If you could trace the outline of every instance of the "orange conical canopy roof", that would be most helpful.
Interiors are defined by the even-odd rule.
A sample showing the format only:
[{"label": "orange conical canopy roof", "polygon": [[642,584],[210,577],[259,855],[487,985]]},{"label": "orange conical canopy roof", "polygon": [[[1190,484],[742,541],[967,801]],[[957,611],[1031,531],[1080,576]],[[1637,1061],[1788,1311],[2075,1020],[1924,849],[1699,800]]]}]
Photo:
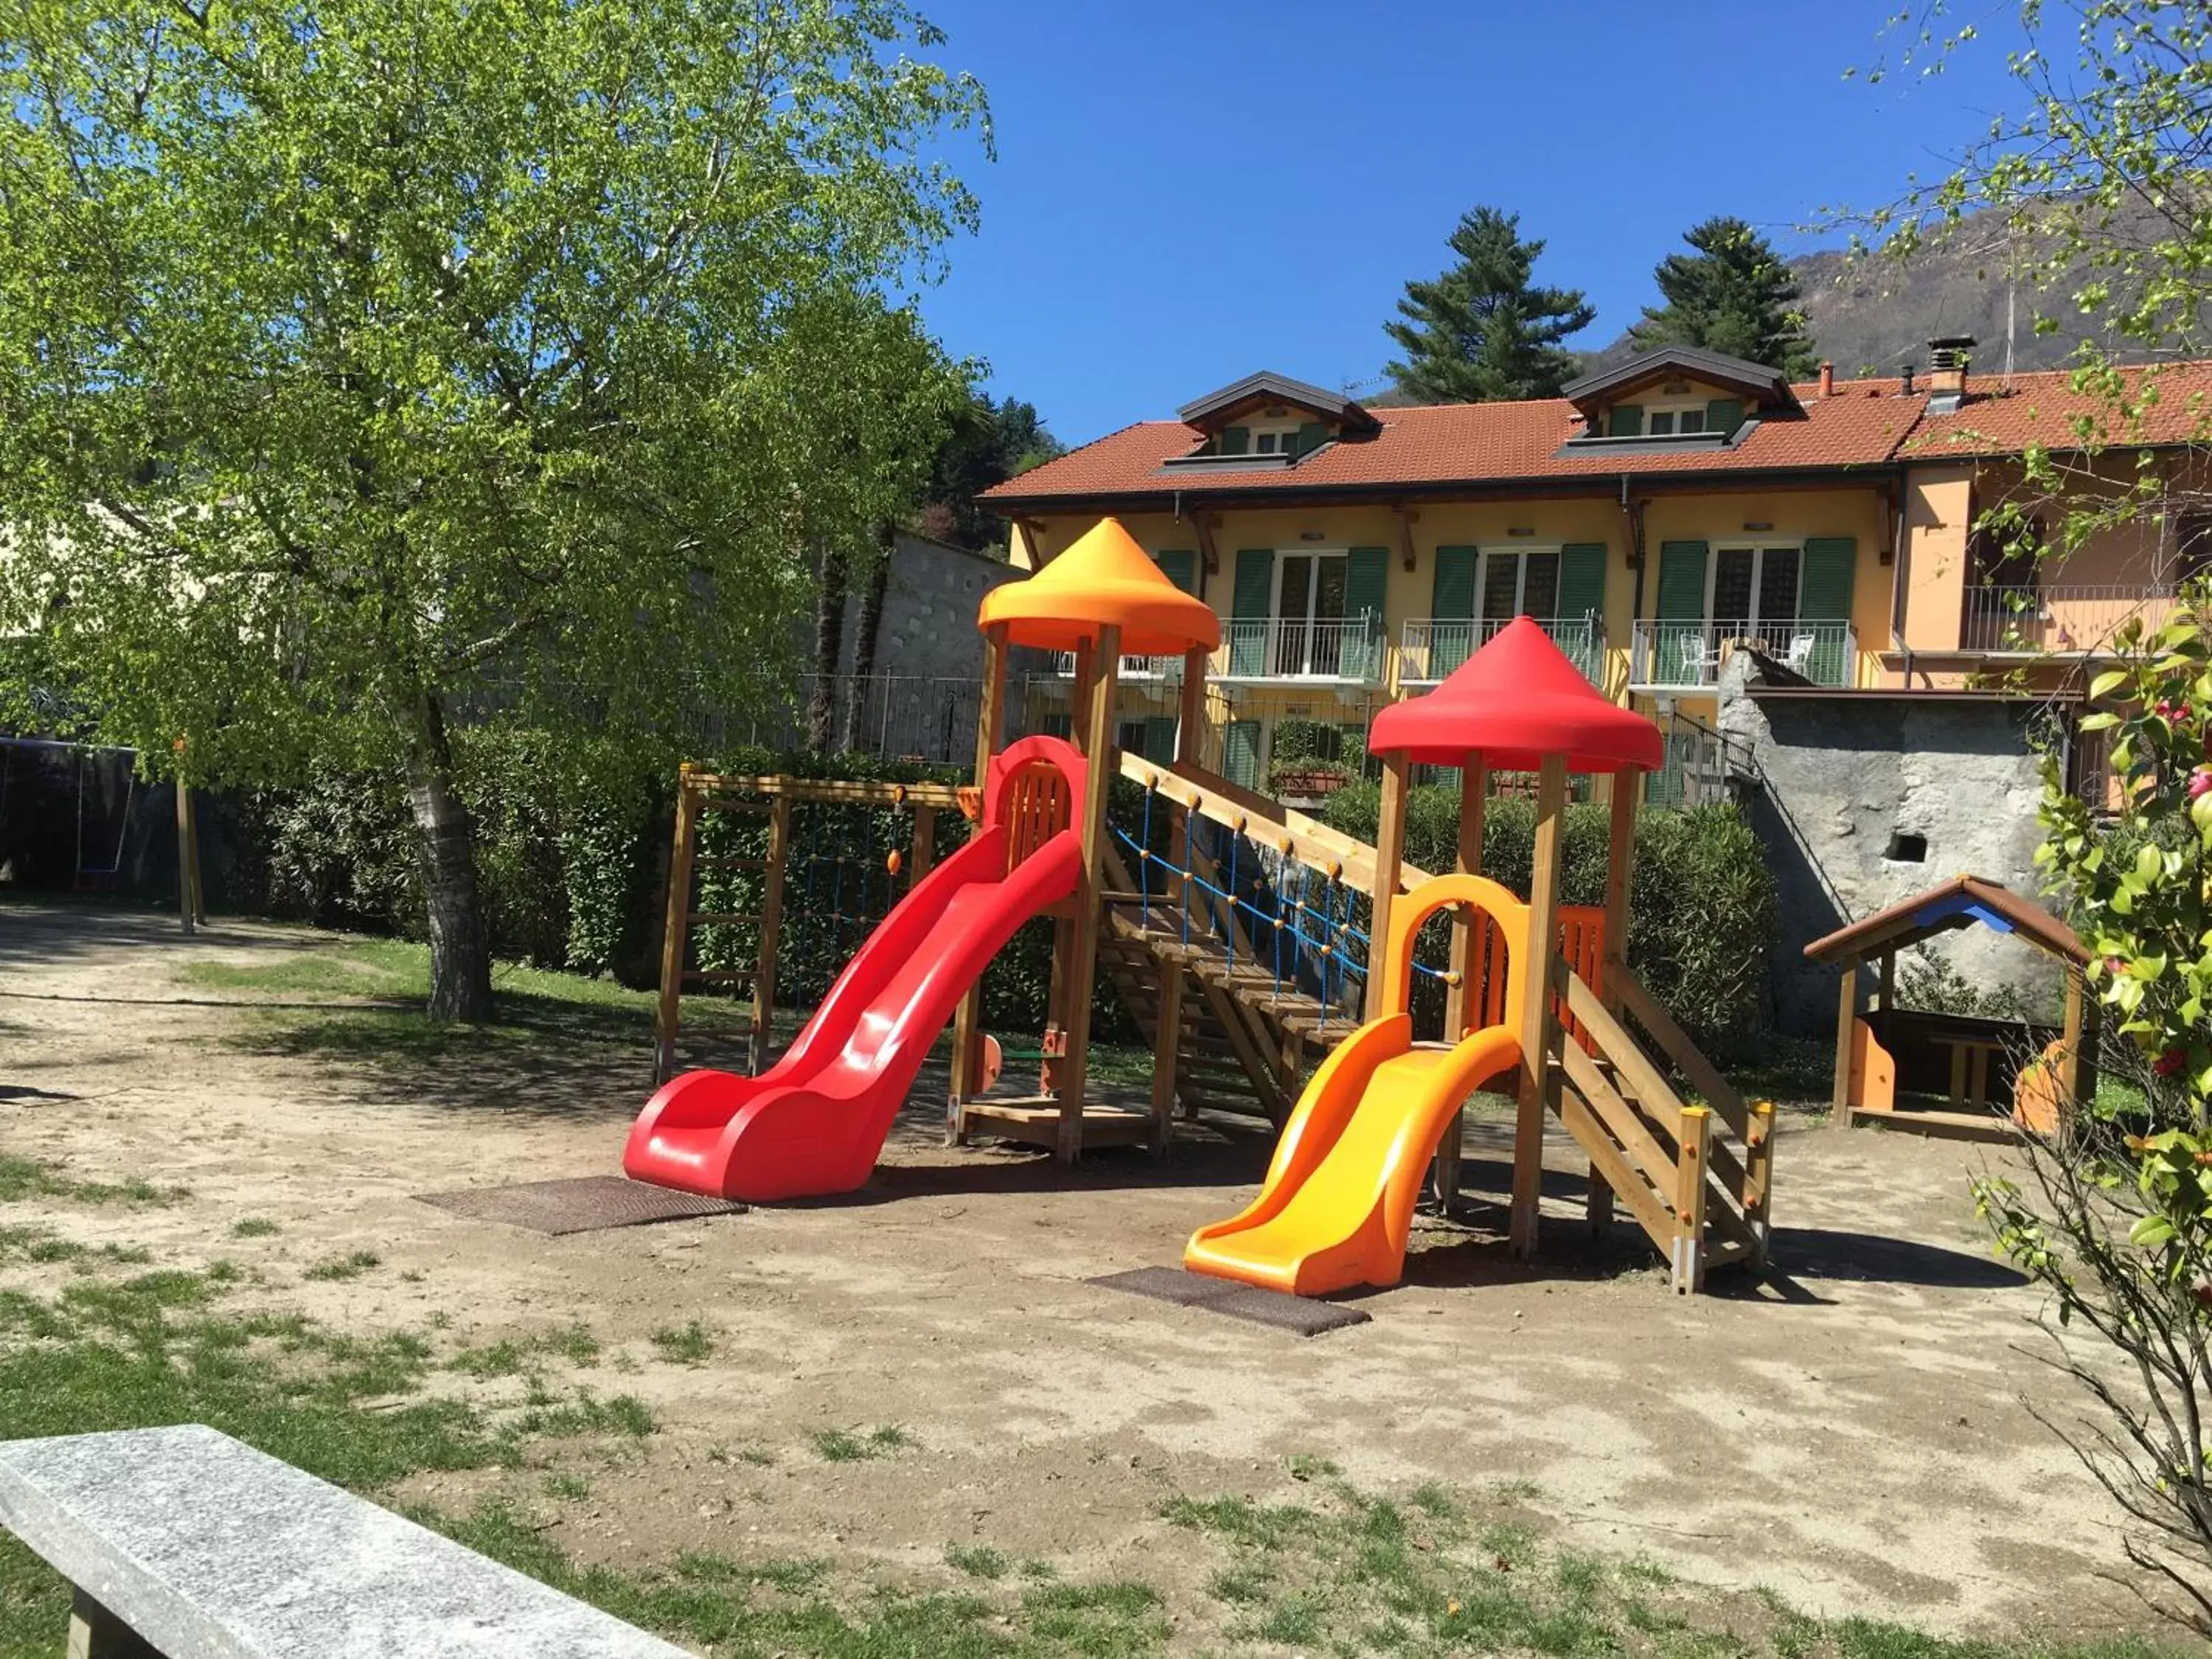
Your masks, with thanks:
[{"label": "orange conical canopy roof", "polygon": [[1120,651],[1130,655],[1172,655],[1196,647],[1212,649],[1220,643],[1219,619],[1206,603],[1176,588],[1117,520],[1106,517],[1028,580],[1002,585],[984,597],[977,623],[983,630],[1004,623],[1012,645],[1069,651],[1086,641],[1095,641],[1103,626],[1121,627]]},{"label": "orange conical canopy roof", "polygon": [[1615,704],[1594,688],[1534,621],[1524,617],[1514,620],[1428,695],[1387,707],[1372,721],[1367,746],[1370,752],[1404,752],[1412,762],[1455,767],[1479,757],[1497,770],[1534,770],[1547,756],[1565,755],[1571,772],[1613,773],[1627,765],[1657,770],[1663,760],[1663,740],[1653,721]]}]

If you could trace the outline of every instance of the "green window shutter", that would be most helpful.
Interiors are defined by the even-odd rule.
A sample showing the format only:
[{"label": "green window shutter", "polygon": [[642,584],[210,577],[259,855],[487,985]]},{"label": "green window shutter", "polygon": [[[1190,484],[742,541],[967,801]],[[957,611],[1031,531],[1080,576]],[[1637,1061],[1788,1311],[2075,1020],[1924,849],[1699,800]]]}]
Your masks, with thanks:
[{"label": "green window shutter", "polygon": [[1224,775],[1232,782],[1251,789],[1258,787],[1261,725],[1255,720],[1231,721],[1224,729]]},{"label": "green window shutter", "polygon": [[1178,590],[1187,593],[1194,593],[1195,555],[1192,550],[1165,550],[1158,553],[1157,562],[1159,568]]},{"label": "green window shutter", "polygon": [[1643,410],[1641,405],[1628,404],[1613,405],[1608,413],[1607,435],[1614,437],[1639,437],[1643,432]]},{"label": "green window shutter", "polygon": [[1671,541],[1662,544],[1657,584],[1656,616],[1663,621],[1704,621],[1708,544],[1703,541]]},{"label": "green window shutter", "polygon": [[1577,620],[1593,612],[1602,621],[1608,547],[1601,544],[1567,544],[1561,550],[1557,606],[1559,617]]},{"label": "green window shutter", "polygon": [[1708,403],[1705,414],[1705,430],[1732,436],[1745,421],[1745,407],[1742,400],[1733,398],[1715,398]]},{"label": "green window shutter", "polygon": [[1856,557],[1856,538],[1846,537],[1808,538],[1803,547],[1800,567],[1799,617],[1808,623],[1826,625],[1814,628],[1814,646],[1802,672],[1817,684],[1845,687],[1855,681],[1855,668],[1846,626],[1850,621]]},{"label": "green window shutter", "polygon": [[1242,455],[1249,453],[1250,446],[1249,428],[1240,426],[1231,426],[1224,428],[1219,438],[1219,453],[1224,455]]},{"label": "green window shutter", "polygon": [[1442,546],[1437,550],[1431,616],[1437,620],[1461,621],[1471,619],[1474,613],[1474,586],[1478,549],[1473,546]]},{"label": "green window shutter", "polygon": [[1267,623],[1273,600],[1274,552],[1268,549],[1243,549],[1237,552],[1234,577],[1229,664],[1231,674],[1248,675],[1260,673],[1267,659]]},{"label": "green window shutter", "polygon": [[1144,722],[1144,740],[1140,757],[1152,762],[1164,763],[1173,760],[1177,720],[1172,716],[1147,716]]},{"label": "green window shutter", "polygon": [[1302,457],[1322,446],[1328,439],[1328,428],[1324,422],[1303,422],[1297,430],[1292,452],[1295,457]]},{"label": "green window shutter", "polygon": [[1809,538],[1804,544],[1801,566],[1798,608],[1800,617],[1810,621],[1847,621],[1850,618],[1856,555],[1855,537]]},{"label": "green window shutter", "polygon": [[1383,611],[1388,577],[1389,549],[1379,547],[1353,547],[1347,551],[1345,608],[1346,623],[1365,620],[1368,630],[1364,641],[1348,633],[1344,643],[1341,672],[1347,677],[1380,678],[1383,642]]}]

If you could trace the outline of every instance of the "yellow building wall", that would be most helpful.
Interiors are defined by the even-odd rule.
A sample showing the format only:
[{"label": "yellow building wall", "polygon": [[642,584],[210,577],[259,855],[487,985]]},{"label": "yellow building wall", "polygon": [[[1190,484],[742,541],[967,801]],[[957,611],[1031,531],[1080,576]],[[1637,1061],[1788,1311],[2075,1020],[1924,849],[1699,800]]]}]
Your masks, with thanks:
[{"label": "yellow building wall", "polygon": [[[1655,497],[1644,507],[1644,544],[1649,559],[1640,586],[1629,563],[1630,522],[1615,497],[1595,496],[1422,503],[1411,508],[1412,567],[1407,568],[1401,519],[1388,504],[1222,509],[1211,534],[1218,563],[1201,575],[1201,592],[1226,623],[1232,614],[1235,565],[1239,549],[1267,547],[1279,553],[1376,545],[1389,550],[1384,610],[1389,684],[1374,689],[1298,684],[1243,684],[1213,695],[1208,720],[1256,720],[1269,730],[1277,719],[1298,718],[1357,723],[1397,693],[1404,624],[1432,615],[1437,548],[1463,545],[1509,552],[1595,542],[1608,548],[1603,618],[1607,644],[1603,685],[1616,699],[1628,700],[1633,621],[1656,611],[1658,552],[1662,541],[1694,538],[1718,548],[1733,541],[1799,542],[1812,537],[1850,536],[1858,546],[1851,620],[1858,644],[1854,684],[1874,684],[1881,674],[1875,655],[1889,645],[1892,610],[1891,514],[1886,495],[1871,484],[1829,489],[1727,490]],[[1196,524],[1164,513],[1122,514],[1123,526],[1150,552],[1204,547]],[[1043,521],[1034,536],[1018,531],[1018,552],[1053,557],[1096,521],[1070,514]],[[1684,711],[1710,719],[1715,699],[1710,695],[1673,693]],[[1217,725],[1207,743],[1217,756],[1221,740]]]}]

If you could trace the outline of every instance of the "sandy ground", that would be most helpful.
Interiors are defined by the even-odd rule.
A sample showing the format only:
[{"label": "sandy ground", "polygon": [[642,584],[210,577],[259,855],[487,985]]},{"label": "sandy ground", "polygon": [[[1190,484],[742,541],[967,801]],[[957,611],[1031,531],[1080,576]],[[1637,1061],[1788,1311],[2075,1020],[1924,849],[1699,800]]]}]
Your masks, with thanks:
[{"label": "sandy ground", "polygon": [[[1509,1488],[1554,1536],[1731,1586],[1769,1585],[1809,1612],[1895,1616],[1942,1632],[2102,1630],[2140,1616],[2097,1576],[2121,1560],[2108,1505],[2026,1407],[2072,1415],[2065,1385],[2021,1355],[2037,1297],[1988,1255],[1965,1196],[1980,1154],[1938,1142],[1790,1123],[1778,1148],[1774,1274],[1677,1300],[1647,1252],[1580,1239],[1571,1157],[1557,1147],[1544,1258],[1521,1268],[1486,1228],[1425,1231],[1404,1286],[1365,1299],[1373,1323],[1310,1340],[1107,1291],[1088,1278],[1176,1260],[1192,1227],[1234,1212],[1264,1170],[1266,1143],[1249,1134],[1180,1147],[1166,1164],[1109,1152],[1066,1175],[1027,1157],[936,1145],[938,1083],[927,1079],[867,1191],[850,1200],[556,1239],[449,1216],[410,1196],[448,1188],[614,1171],[648,1057],[409,1073],[256,1054],[235,1040],[246,1015],[170,978],[185,960],[270,960],[310,936],[241,923],[188,942],[161,918],[0,908],[0,1149],[61,1162],[75,1176],[185,1182],[195,1199],[164,1211],[56,1209],[37,1218],[82,1239],[125,1238],[180,1263],[227,1255],[282,1283],[285,1302],[362,1334],[450,1320],[453,1336],[478,1342],[583,1320],[606,1341],[650,1358],[649,1332],[696,1317],[720,1336],[713,1362],[604,1378],[649,1401],[664,1430],[592,1482],[551,1534],[586,1558],[663,1561],[685,1547],[835,1557],[894,1575],[971,1540],[1079,1570],[1173,1581],[1186,1539],[1156,1517],[1169,1494],[1290,1493],[1286,1456],[1327,1456],[1360,1485]],[[880,1461],[825,1464],[804,1449],[814,1430],[897,1423],[915,1444]],[[347,1284],[298,1281],[308,1261],[356,1248],[377,1251],[384,1265]],[[500,1476],[427,1479],[406,1495],[462,1507]],[[1475,1125],[1468,1187],[1496,1185],[1499,1126]],[[283,1224],[275,1238],[232,1239],[232,1222],[251,1213]]]}]

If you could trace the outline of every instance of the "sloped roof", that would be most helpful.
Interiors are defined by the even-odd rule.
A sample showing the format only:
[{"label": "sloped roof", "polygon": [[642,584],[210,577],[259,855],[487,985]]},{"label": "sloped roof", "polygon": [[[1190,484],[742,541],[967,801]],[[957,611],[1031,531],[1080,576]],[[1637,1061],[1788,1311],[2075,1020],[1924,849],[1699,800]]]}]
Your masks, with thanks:
[{"label": "sloped roof", "polygon": [[1940,933],[1981,924],[2005,933],[2012,933],[2048,953],[2078,964],[2088,961],[2088,950],[2069,926],[2042,906],[1991,880],[1963,873],[1942,884],[1853,923],[1803,947],[1810,960],[1842,966],[1879,953],[1905,948]]},{"label": "sloped roof", "polygon": [[983,492],[981,501],[1006,511],[1033,503],[1168,497],[1200,487],[1210,498],[1245,490],[1319,492],[1617,478],[1624,470],[1641,476],[1865,468],[1887,465],[1921,417],[1925,395],[1899,396],[1897,380],[1837,383],[1826,399],[1810,385],[1794,388],[1804,405],[1803,416],[1757,422],[1731,448],[1638,453],[1632,460],[1595,446],[1587,453],[1561,448],[1585,429],[1577,408],[1565,399],[1370,409],[1380,428],[1371,439],[1328,445],[1285,468],[1207,475],[1201,486],[1167,461],[1194,453],[1203,440],[1192,427],[1173,421],[1139,422]]},{"label": "sloped roof", "polygon": [[1627,765],[1656,771],[1664,760],[1662,734],[1650,719],[1615,704],[1598,691],[1532,618],[1514,619],[1429,694],[1395,703],[1375,715],[1365,746],[1370,753],[1402,752],[1414,763],[1456,767],[1478,756],[1499,770],[1533,770],[1548,756],[1564,756],[1571,772],[1611,774]]},{"label": "sloped roof", "polygon": [[2077,420],[2092,421],[2096,443],[2173,445],[2203,441],[2212,417],[2212,362],[2191,362],[2124,371],[2123,385],[2130,398],[2154,392],[2154,399],[2136,427],[2112,426],[2112,400],[2100,390],[2075,391],[2068,370],[2017,374],[2004,382],[1983,375],[1970,376],[1968,393],[1954,412],[1927,414],[1905,444],[1902,453],[1913,459],[2017,454],[2033,444],[2062,450],[2081,446]]},{"label": "sloped roof", "polygon": [[1783,374],[1773,367],[1693,346],[1675,343],[1642,352],[1610,368],[1586,374],[1563,386],[1560,395],[1579,406],[1655,380],[1678,376],[1696,379],[1751,392],[1778,404],[1788,404],[1795,401],[1795,392]]},{"label": "sloped roof", "polygon": [[1370,413],[1352,399],[1271,371],[1259,371],[1182,406],[1176,412],[1179,420],[1195,428],[1208,422],[1208,419],[1251,402],[1282,403],[1306,409],[1362,429],[1371,429],[1376,422]]}]

